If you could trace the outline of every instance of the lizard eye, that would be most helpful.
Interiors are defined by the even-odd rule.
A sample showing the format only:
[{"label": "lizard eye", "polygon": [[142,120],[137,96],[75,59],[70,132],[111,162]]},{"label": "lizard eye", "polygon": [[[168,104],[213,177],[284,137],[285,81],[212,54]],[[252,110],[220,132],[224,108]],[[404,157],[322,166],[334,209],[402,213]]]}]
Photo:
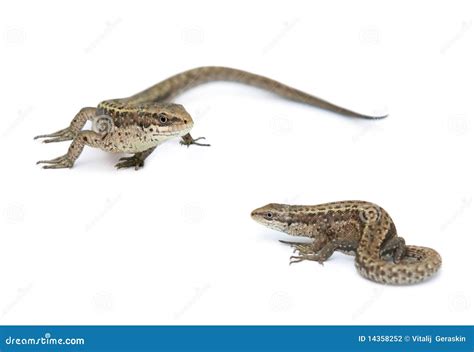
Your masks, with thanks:
[{"label": "lizard eye", "polygon": [[166,123],[168,121],[168,117],[164,114],[160,114],[159,117],[159,121],[162,123]]},{"label": "lizard eye", "polygon": [[265,218],[269,220],[273,218],[273,214],[271,212],[267,212],[264,216],[265,216]]}]

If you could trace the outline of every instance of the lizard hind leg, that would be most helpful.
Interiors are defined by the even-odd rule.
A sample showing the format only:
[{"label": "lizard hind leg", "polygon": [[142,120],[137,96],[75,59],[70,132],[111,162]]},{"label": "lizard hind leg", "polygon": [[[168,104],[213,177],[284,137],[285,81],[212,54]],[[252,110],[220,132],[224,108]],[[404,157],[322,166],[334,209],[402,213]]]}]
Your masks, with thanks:
[{"label": "lizard hind leg", "polygon": [[81,109],[76,115],[68,127],[60,130],[53,133],[35,136],[34,139],[47,138],[42,142],[48,143],[64,141],[71,140],[75,138],[84,126],[87,121],[93,118],[96,114],[97,109],[92,107],[87,107]]},{"label": "lizard hind leg", "polygon": [[319,250],[312,252],[306,250],[310,247],[302,246],[296,246],[296,250],[299,251],[299,255],[290,257],[290,264],[296,263],[305,260],[309,260],[316,261],[322,264],[329,259],[336,250],[355,250],[358,244],[357,241],[351,240],[341,239],[338,239],[325,243]]},{"label": "lizard hind leg", "polygon": [[48,164],[43,166],[44,169],[48,169],[71,168],[75,162],[82,152],[85,145],[93,147],[101,147],[102,139],[102,135],[92,131],[80,131],[74,139],[69,148],[67,154],[50,160],[42,160],[37,162],[37,164]]},{"label": "lizard hind leg", "polygon": [[397,264],[405,257],[406,250],[406,246],[404,238],[396,236],[392,238],[386,242],[383,246],[381,250],[381,257],[387,256],[391,257],[394,263]]}]

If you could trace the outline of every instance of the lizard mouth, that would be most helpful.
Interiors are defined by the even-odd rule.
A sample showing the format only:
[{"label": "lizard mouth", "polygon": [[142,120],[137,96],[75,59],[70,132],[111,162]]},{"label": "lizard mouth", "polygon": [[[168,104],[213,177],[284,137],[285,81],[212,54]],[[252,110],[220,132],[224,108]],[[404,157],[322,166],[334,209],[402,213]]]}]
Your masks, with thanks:
[{"label": "lizard mouth", "polygon": [[160,137],[164,136],[169,137],[178,136],[182,136],[188,133],[189,133],[193,126],[192,124],[189,124],[184,127],[180,128],[174,128],[166,130],[160,131],[158,133],[154,133],[153,136],[156,137]]},{"label": "lizard mouth", "polygon": [[175,131],[177,132],[165,132],[153,134],[153,137],[157,137],[157,138],[165,136],[168,137],[175,136],[179,136],[181,132],[179,131]]}]

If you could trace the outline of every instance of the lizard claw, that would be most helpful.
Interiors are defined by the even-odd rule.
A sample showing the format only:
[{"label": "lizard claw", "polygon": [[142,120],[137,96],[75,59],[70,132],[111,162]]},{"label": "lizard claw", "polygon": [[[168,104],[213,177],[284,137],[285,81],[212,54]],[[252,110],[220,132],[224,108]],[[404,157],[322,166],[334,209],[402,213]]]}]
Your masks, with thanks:
[{"label": "lizard claw", "polygon": [[65,141],[72,140],[78,134],[74,132],[68,127],[69,128],[66,128],[50,134],[40,135],[34,137],[35,141],[36,139],[45,138],[50,138],[48,139],[43,140],[43,143],[49,143]]},{"label": "lizard claw", "polygon": [[310,254],[315,254],[315,253],[311,245],[309,244],[292,244],[291,246],[294,248],[293,253],[299,252],[297,253],[301,254],[305,254],[303,255]]},{"label": "lizard claw", "polygon": [[206,146],[210,146],[210,144],[198,143],[197,141],[205,139],[205,137],[200,137],[195,139],[191,137],[192,136],[188,134],[184,136],[183,136],[181,141],[180,142],[181,145],[184,145],[188,147],[191,145]]},{"label": "lizard claw", "polygon": [[304,260],[305,258],[302,256],[291,256],[290,259],[289,265],[296,263],[298,263]]},{"label": "lizard claw", "polygon": [[291,256],[290,259],[290,265],[292,264],[301,262],[305,260],[313,260],[318,262],[319,264],[324,266],[324,261],[320,258],[313,254],[308,255],[306,254],[301,254],[303,255],[295,256]]},{"label": "lizard claw", "polygon": [[67,154],[57,158],[49,160],[42,160],[37,162],[36,164],[50,164],[48,165],[44,165],[42,169],[52,169],[67,168],[71,168],[73,165],[73,161],[70,160]]},{"label": "lizard claw", "polygon": [[134,167],[136,171],[137,170],[144,166],[144,160],[141,159],[134,155],[135,156],[127,157],[123,157],[119,159],[119,163],[118,163],[114,166],[118,169],[125,168],[129,168]]}]

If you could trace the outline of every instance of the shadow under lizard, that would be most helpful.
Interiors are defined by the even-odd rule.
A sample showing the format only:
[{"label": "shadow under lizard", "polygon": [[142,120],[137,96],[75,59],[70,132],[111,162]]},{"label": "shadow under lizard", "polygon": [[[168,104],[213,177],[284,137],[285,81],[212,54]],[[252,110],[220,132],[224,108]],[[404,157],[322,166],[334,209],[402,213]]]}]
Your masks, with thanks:
[{"label": "shadow under lizard", "polygon": [[[194,124],[193,120],[183,106],[172,102],[175,97],[185,91],[203,83],[215,81],[231,81],[245,84],[263,89],[290,100],[314,106],[351,117],[378,119],[387,116],[367,116],[341,107],[266,77],[240,70],[224,67],[214,67],[210,66],[192,69],[173,76],[139,93],[127,98],[106,100],[102,102],[96,107],[86,107],[80,110],[68,127],[53,133],[36,136],[35,139],[46,138],[43,142],[47,143],[73,140],[66,155],[49,160],[40,160],[37,164],[45,164],[43,168],[51,169],[68,168],[72,167],[86,145],[92,147],[99,148],[105,151],[119,153],[135,153],[130,157],[122,157],[116,165],[117,169],[133,167],[137,169],[144,166],[144,161],[155,149],[159,144],[176,137],[181,137],[181,144],[188,145],[210,146],[200,142],[204,137],[195,139],[189,134]],[[88,120],[92,121],[92,130],[82,130]]]}]

